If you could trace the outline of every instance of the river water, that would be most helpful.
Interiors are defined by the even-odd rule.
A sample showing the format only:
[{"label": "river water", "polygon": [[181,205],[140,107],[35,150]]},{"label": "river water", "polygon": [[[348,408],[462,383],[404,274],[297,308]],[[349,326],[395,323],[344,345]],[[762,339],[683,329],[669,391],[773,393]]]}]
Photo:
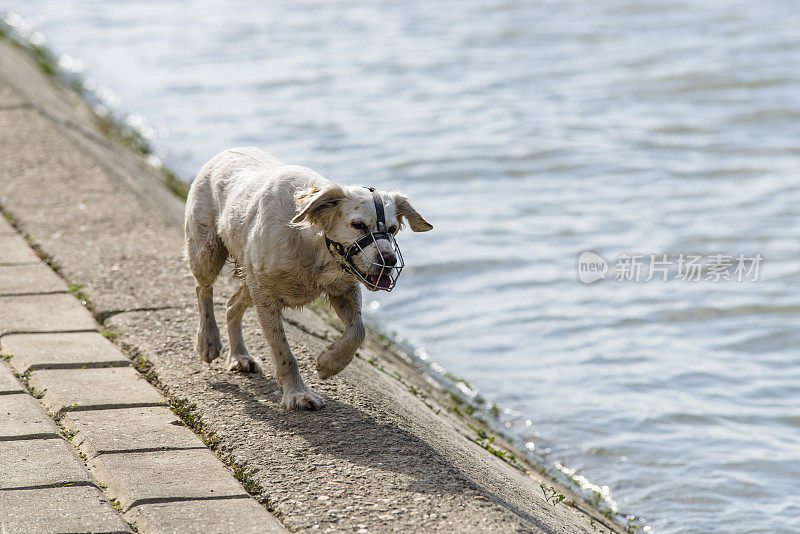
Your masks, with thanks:
[{"label": "river water", "polygon": [[[151,136],[161,158],[188,179],[216,152],[234,145],[259,145],[287,162],[305,164],[342,182],[405,190],[436,229],[426,234],[404,233],[399,239],[408,267],[392,295],[367,296],[366,305],[374,319],[412,343],[433,366],[467,378],[481,395],[496,402],[508,430],[551,463],[561,463],[609,491],[622,512],[642,515],[654,532],[800,532],[800,236],[800,8],[794,0],[730,1],[547,1],[373,2],[314,1],[270,3],[253,0],[143,1],[5,0],[0,7],[20,14],[40,30],[67,68],[83,67],[87,83]],[[585,285],[577,277],[578,255],[590,250],[609,261],[605,280]],[[700,281],[680,274],[679,255],[701,257]],[[671,265],[664,282],[660,271],[648,282],[651,254]],[[724,266],[731,258],[730,280],[716,280],[714,263]],[[743,281],[735,270],[739,253],[750,263]],[[640,281],[626,266],[643,262]]]}]

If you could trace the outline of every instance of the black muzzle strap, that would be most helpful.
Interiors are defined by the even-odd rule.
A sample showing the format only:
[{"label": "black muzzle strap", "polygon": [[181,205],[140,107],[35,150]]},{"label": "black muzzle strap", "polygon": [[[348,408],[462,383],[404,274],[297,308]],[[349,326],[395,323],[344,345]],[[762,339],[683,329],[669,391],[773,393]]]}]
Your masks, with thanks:
[{"label": "black muzzle strap", "polygon": [[372,192],[374,204],[375,205],[377,221],[377,233],[387,233],[386,228],[385,219],[385,215],[384,206],[379,194],[376,192],[375,188],[369,187],[368,189]]},{"label": "black muzzle strap", "polygon": [[390,240],[388,232],[386,230],[384,205],[380,196],[373,187],[366,188],[371,191],[373,196],[373,200],[376,212],[376,221],[377,231],[364,235],[351,246],[347,252],[346,259],[350,260],[350,257],[356,254],[361,249],[365,248],[373,242],[381,239]]}]

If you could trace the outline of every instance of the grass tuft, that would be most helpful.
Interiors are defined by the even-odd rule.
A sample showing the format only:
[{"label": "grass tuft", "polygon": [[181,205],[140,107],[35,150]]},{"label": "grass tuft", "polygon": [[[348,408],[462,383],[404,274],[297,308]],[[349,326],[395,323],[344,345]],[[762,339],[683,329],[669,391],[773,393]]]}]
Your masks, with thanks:
[{"label": "grass tuft", "polygon": [[77,298],[80,300],[82,304],[86,305],[89,299],[87,294],[82,289],[86,286],[82,284],[70,284],[68,287],[69,291]]},{"label": "grass tuft", "polygon": [[32,396],[37,399],[42,399],[47,391],[45,390],[40,390],[30,385],[30,371],[26,371],[25,373],[19,373],[13,370],[13,373],[15,376]]},{"label": "grass tuft", "polygon": [[552,486],[548,487],[543,484],[540,484],[544,497],[547,502],[553,506],[555,506],[565,500],[565,496],[563,494],[559,493],[557,489]]},{"label": "grass tuft", "polygon": [[115,330],[109,329],[107,329],[100,332],[103,336],[112,341],[119,335],[119,332]]},{"label": "grass tuft", "polygon": [[177,196],[185,201],[187,197],[189,189],[189,184],[181,179],[177,174],[167,167],[162,167],[161,170],[164,177],[164,185]]},{"label": "grass tuft", "polygon": [[229,455],[227,463],[230,467],[236,479],[241,483],[248,493],[255,495],[263,493],[263,487],[251,477],[256,473],[256,470],[242,465],[235,461],[233,457]]}]

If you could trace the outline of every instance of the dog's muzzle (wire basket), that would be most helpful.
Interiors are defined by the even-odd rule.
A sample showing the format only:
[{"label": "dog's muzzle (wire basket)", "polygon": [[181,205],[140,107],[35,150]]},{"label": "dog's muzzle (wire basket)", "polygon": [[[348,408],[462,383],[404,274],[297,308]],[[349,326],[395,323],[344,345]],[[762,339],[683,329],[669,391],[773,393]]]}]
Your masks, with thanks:
[{"label": "dog's muzzle (wire basket)", "polygon": [[[393,289],[404,266],[403,257],[392,233],[387,232],[383,202],[378,192],[369,186],[368,190],[372,193],[373,201],[375,207],[377,231],[366,234],[347,247],[325,236],[326,244],[330,252],[339,262],[343,270],[355,274],[367,288],[373,291],[385,291],[389,292]],[[360,269],[354,264],[353,260],[360,252],[368,263],[366,275]],[[376,261],[370,258],[365,249],[371,245],[375,246],[380,261]],[[379,245],[380,240],[386,240],[389,245],[389,251],[382,251]]]},{"label": "dog's muzzle (wire basket)", "polygon": [[[359,240],[347,247],[326,237],[326,242],[329,250],[338,260],[344,270],[355,274],[366,287],[372,291],[392,291],[404,266],[402,254],[393,235],[387,232],[372,232],[362,236]],[[360,252],[366,262],[366,274],[354,264],[354,259]],[[374,244],[378,255],[377,259],[370,257],[366,250],[369,246]],[[379,245],[380,240],[388,241],[389,251],[382,251]]]}]

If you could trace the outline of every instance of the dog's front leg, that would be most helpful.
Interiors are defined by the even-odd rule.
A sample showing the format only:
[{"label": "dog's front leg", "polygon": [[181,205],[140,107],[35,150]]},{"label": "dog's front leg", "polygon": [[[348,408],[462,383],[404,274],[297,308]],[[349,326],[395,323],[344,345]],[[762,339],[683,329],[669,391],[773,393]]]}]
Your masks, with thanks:
[{"label": "dog's front leg", "polygon": [[276,379],[283,389],[282,403],[287,409],[304,410],[316,410],[325,406],[324,400],[305,385],[300,375],[298,366],[286,339],[282,321],[280,304],[273,299],[257,298],[255,303],[260,324],[271,349]]},{"label": "dog's front leg", "polygon": [[346,294],[328,297],[338,316],[345,326],[342,336],[326,348],[319,356],[317,360],[317,369],[319,378],[325,380],[341,372],[352,360],[355,353],[365,339],[365,330],[361,313],[361,296],[360,291],[357,287]]}]

